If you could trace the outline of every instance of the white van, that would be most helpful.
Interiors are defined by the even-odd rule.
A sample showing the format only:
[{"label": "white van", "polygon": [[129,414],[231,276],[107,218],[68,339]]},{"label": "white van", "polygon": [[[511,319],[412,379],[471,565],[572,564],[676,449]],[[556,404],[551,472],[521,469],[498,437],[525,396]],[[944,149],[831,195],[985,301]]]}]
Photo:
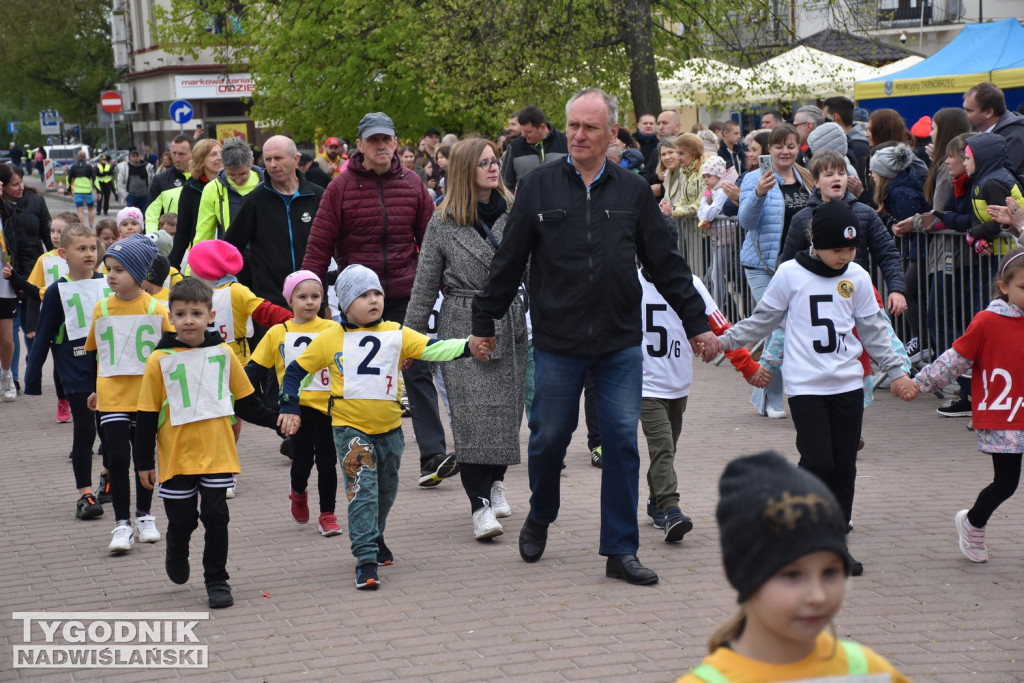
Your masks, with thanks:
[{"label": "white van", "polygon": [[78,144],[60,145],[44,146],[47,157],[54,162],[54,173],[61,175],[66,174],[67,168],[75,162],[77,158],[78,152],[84,150],[87,158],[90,156],[88,145]]}]

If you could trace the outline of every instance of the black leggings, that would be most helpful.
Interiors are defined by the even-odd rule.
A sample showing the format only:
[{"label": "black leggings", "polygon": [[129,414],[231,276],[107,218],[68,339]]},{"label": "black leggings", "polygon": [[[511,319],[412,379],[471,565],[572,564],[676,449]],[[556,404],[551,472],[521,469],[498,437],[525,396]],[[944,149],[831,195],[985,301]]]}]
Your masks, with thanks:
[{"label": "black leggings", "polygon": [[483,500],[489,500],[491,496],[491,489],[494,482],[503,480],[507,469],[507,465],[489,465],[460,463],[460,472],[462,484],[471,502],[471,509],[475,511],[483,507]]},{"label": "black leggings", "polygon": [[[201,519],[205,529],[202,559],[205,583],[226,581],[230,578],[226,568],[229,540],[228,528],[230,515],[226,499],[226,488],[213,488],[200,485],[196,494],[184,499],[163,498],[165,513],[167,517],[166,550],[168,559],[183,559],[189,557],[189,542]],[[195,482],[200,477],[179,475],[164,483],[173,486],[186,486]],[[212,475],[218,477],[231,475]]]},{"label": "black leggings", "polygon": [[800,455],[799,467],[809,470],[824,482],[835,496],[846,519],[851,520],[855,487],[857,450],[863,420],[863,389],[833,395],[802,395],[789,397],[789,404],[797,435],[796,445]]},{"label": "black leggings", "polygon": [[291,438],[293,456],[290,469],[291,489],[297,493],[304,493],[307,488],[309,476],[315,463],[317,469],[320,512],[335,512],[338,479],[337,474],[338,460],[333,435],[331,418],[315,409],[300,405],[301,428]]},{"label": "black leggings", "polygon": [[[134,437],[134,413],[102,413],[101,418],[101,425],[105,438],[105,452],[111,487],[112,504],[116,521],[130,520],[130,489],[129,472],[132,459],[132,444]],[[136,498],[136,513],[149,514],[154,491],[142,486],[136,467],[135,472]]]},{"label": "black leggings", "polygon": [[94,413],[87,406],[88,394],[67,394],[73,421],[73,441],[71,453],[71,458],[76,488],[92,488],[92,449],[96,435],[96,425]]},{"label": "black leggings", "polygon": [[994,472],[993,482],[980,492],[974,505],[968,513],[967,518],[971,525],[976,528],[984,528],[991,516],[1001,503],[1009,499],[1015,492],[1018,486],[1021,472],[1022,454],[999,453],[1001,454],[991,454]]}]

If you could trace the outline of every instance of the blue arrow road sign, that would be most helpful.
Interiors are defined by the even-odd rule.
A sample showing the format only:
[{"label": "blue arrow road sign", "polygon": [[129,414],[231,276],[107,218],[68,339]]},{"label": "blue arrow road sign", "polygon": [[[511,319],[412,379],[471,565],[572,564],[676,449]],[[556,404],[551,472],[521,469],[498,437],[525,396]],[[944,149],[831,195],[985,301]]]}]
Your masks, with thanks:
[{"label": "blue arrow road sign", "polygon": [[193,109],[189,102],[185,100],[175,100],[170,106],[169,110],[171,119],[175,124],[183,125],[189,122],[193,116]]}]

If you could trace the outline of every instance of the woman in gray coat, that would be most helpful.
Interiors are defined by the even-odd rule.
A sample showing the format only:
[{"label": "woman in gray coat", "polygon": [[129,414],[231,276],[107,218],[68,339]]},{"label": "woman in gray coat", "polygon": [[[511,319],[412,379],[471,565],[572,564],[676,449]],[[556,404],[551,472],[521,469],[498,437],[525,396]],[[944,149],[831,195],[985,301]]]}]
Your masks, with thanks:
[{"label": "woman in gray coat", "polygon": [[[500,176],[500,160],[495,143],[476,136],[457,143],[451,150],[445,196],[426,229],[404,324],[422,332],[429,332],[429,321],[439,291],[444,295],[435,327],[439,338],[465,338],[471,333],[472,297],[485,286],[494,252],[501,242],[512,198]],[[497,345],[486,364],[471,357],[443,364],[441,370],[449,398],[453,433],[463,486],[470,500],[475,537],[481,541],[504,533],[497,518],[511,515],[503,481],[507,466],[520,463],[519,431],[523,414],[527,342],[524,303],[517,299],[497,325]]]}]

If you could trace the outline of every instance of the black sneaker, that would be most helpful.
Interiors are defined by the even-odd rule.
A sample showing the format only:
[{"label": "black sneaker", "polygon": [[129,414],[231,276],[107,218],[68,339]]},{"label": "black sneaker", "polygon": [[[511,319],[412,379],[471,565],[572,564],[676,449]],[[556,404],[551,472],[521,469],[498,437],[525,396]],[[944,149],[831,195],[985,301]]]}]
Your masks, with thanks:
[{"label": "black sneaker", "polygon": [[421,463],[421,471],[419,482],[419,487],[435,487],[443,481],[459,472],[459,466],[454,453],[445,454],[441,453],[430,456]]},{"label": "black sneaker", "polygon": [[282,441],[279,447],[279,452],[290,460],[294,459],[293,458],[293,454],[291,437],[285,437]]},{"label": "black sneaker", "polygon": [[940,416],[947,417],[971,417],[972,413],[971,399],[957,398],[948,402],[936,411]]},{"label": "black sneaker", "polygon": [[851,556],[849,556],[850,564],[850,572],[852,576],[861,576],[864,571],[864,567],[862,563]]},{"label": "black sneaker", "polygon": [[648,499],[647,504],[647,514],[653,526],[658,529],[664,529],[665,525],[666,515],[658,508],[653,499]]},{"label": "black sneaker", "polygon": [[231,587],[225,582],[221,581],[219,582],[213,582],[206,585],[208,596],[208,604],[210,608],[217,609],[231,607],[234,603],[231,591]]},{"label": "black sneaker", "polygon": [[102,516],[104,513],[103,507],[98,503],[93,493],[87,492],[78,499],[76,506],[76,516],[78,519],[87,520]]},{"label": "black sneaker", "polygon": [[377,566],[375,563],[368,562],[357,566],[355,582],[357,589],[366,590],[373,590],[377,589],[380,583]]},{"label": "black sneaker", "polygon": [[592,449],[591,450],[591,462],[592,466],[599,468],[603,468],[603,460],[602,447],[599,445]]},{"label": "black sneaker", "polygon": [[677,508],[670,508],[666,514],[664,523],[665,535],[665,542],[674,543],[681,541],[686,534],[693,529],[692,519],[685,515]]},{"label": "black sneaker", "polygon": [[394,563],[394,556],[392,552],[385,543],[382,536],[376,539],[377,549],[378,547],[377,558],[377,564],[380,566],[388,566]]},{"label": "black sneaker", "polygon": [[919,338],[915,336],[906,342],[905,347],[908,357],[916,354],[920,349]]},{"label": "black sneaker", "polygon": [[100,504],[110,504],[112,500],[110,490],[110,481],[108,473],[101,473],[99,479],[99,484],[96,496],[97,500]]},{"label": "black sneaker", "polygon": [[180,585],[186,583],[190,576],[190,566],[187,545],[184,553],[178,552],[172,552],[169,543],[167,553],[165,560],[165,570],[167,575],[173,583]]}]

